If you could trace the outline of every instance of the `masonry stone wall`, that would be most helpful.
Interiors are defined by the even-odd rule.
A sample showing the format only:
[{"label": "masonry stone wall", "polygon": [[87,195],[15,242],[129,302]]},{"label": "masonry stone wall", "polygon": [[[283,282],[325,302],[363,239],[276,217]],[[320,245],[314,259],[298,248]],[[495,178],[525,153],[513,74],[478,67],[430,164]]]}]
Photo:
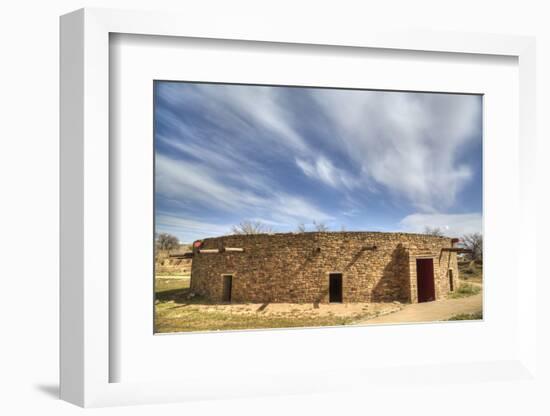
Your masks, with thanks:
[{"label": "masonry stone wall", "polygon": [[[436,299],[446,298],[450,290],[449,269],[453,270],[454,287],[457,287],[458,271],[456,253],[441,250],[452,247],[452,239],[418,234],[367,232],[307,232],[299,233],[244,235],[237,235],[204,239],[200,250],[220,249],[218,253],[195,252],[192,263],[191,290],[195,293],[215,302],[221,301],[223,296],[223,275],[232,275],[232,301],[257,303],[276,302],[309,303],[325,303],[329,301],[329,273],[343,273],[343,302],[417,302],[416,258],[431,258],[433,262]],[[224,251],[225,247],[242,248],[243,252]]]}]

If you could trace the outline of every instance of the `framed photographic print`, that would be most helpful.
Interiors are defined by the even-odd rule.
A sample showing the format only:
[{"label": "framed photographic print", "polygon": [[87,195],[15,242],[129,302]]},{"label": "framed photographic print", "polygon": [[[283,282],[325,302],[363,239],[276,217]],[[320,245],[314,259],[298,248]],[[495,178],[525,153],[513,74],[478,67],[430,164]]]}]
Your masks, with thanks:
[{"label": "framed photographic print", "polygon": [[220,84],[156,80],[154,84],[155,170],[155,332],[166,332],[349,325],[482,319],[482,95],[235,84]]},{"label": "framed photographic print", "polygon": [[[61,17],[61,113],[61,397],[81,407],[339,391],[376,392],[400,379],[399,391],[415,384],[532,380],[535,366],[536,320],[533,197],[534,40],[529,38],[499,35],[367,31],[354,34],[250,24],[244,17],[238,33],[230,21],[155,13],[86,9]],[[475,355],[464,353],[475,338]]]}]

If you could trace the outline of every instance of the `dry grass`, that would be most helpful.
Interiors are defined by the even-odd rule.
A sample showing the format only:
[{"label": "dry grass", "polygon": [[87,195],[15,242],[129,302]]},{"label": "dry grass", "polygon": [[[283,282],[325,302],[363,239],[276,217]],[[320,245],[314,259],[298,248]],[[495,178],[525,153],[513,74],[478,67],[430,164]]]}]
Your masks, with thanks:
[{"label": "dry grass", "polygon": [[404,306],[397,303],[357,303],[335,304],[291,304],[287,303],[267,304],[214,304],[195,298],[189,299],[189,279],[169,279],[157,278],[155,282],[156,290],[156,303],[155,330],[162,333],[200,331],[273,328],[310,327],[348,325],[358,321],[397,311]]},{"label": "dry grass", "polygon": [[483,263],[472,263],[467,261],[458,263],[460,276],[461,280],[469,282],[478,283],[483,283]]},{"label": "dry grass", "polygon": [[476,295],[482,291],[481,287],[477,285],[466,283],[460,283],[458,289],[453,292],[450,293],[449,296],[450,299],[455,299],[467,297],[471,296]]},{"label": "dry grass", "polygon": [[174,271],[168,272],[158,272],[157,270],[156,275],[156,279],[190,279],[190,275],[189,273],[177,272],[172,272]]},{"label": "dry grass", "polygon": [[155,282],[155,292],[158,298],[169,294],[165,292],[176,291],[185,291],[186,294],[190,286],[190,277],[182,277],[179,279],[167,278],[163,275],[157,275]]},{"label": "dry grass", "polygon": [[483,316],[482,311],[480,311],[476,313],[465,313],[456,315],[448,319],[449,321],[464,320],[482,320]]}]

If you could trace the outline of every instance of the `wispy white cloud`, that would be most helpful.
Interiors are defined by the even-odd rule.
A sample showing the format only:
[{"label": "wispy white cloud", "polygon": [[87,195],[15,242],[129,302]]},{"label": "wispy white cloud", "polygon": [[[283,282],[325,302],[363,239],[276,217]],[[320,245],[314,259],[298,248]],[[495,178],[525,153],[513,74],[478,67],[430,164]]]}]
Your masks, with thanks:
[{"label": "wispy white cloud", "polygon": [[[216,218],[225,224],[217,225],[204,221],[205,228],[215,234],[229,222],[238,222],[245,219],[259,219],[281,231],[292,229],[299,223],[309,224],[314,220],[331,224],[360,224],[367,212],[384,220],[392,216],[385,210],[396,210],[391,223],[380,224],[385,228],[401,228],[422,232],[424,225],[468,228],[466,218],[447,216],[449,224],[437,223],[445,213],[464,209],[456,198],[479,172],[464,153],[481,139],[481,98],[474,96],[318,89],[291,89],[287,88],[175,83],[161,83],[159,94],[163,105],[156,105],[156,189],[160,208],[174,218],[194,218],[198,211],[206,218]],[[417,212],[397,223],[403,212]],[[380,216],[374,210],[385,211]],[[188,232],[194,232],[187,222]]]},{"label": "wispy white cloud", "polygon": [[330,160],[323,156],[321,156],[310,162],[304,159],[298,158],[295,159],[297,165],[305,175],[311,178],[316,179],[332,187],[337,188],[343,187],[350,190],[359,185],[359,181],[342,169],[336,168]]},{"label": "wispy white cloud", "polygon": [[459,237],[465,234],[472,233],[482,233],[482,217],[480,213],[456,214],[444,214],[440,213],[428,214],[415,213],[403,218],[400,223],[403,231],[414,232],[423,232],[427,226],[431,228],[437,227],[441,229],[445,235],[452,237]]},{"label": "wispy white cloud", "polygon": [[363,173],[395,195],[406,199],[422,210],[433,211],[447,208],[453,204],[458,193],[473,176],[471,167],[459,161],[460,152],[470,143],[480,138],[481,99],[477,96],[438,94],[423,94],[329,90],[313,90],[311,94],[317,101],[335,131],[334,141],[345,150],[351,159],[360,165]]},{"label": "wispy white cloud", "polygon": [[[273,154],[292,156],[296,164],[305,175],[332,187],[348,190],[364,185],[368,191],[380,184],[396,197],[405,199],[421,210],[434,212],[451,207],[457,195],[474,175],[471,165],[460,161],[460,152],[471,142],[480,139],[481,100],[479,96],[320,89],[309,89],[309,96],[315,104],[308,107],[309,112],[297,117],[297,109],[289,105],[281,88],[202,84],[187,86],[184,95],[177,84],[167,83],[162,90],[163,97],[176,108],[190,106],[204,113],[214,128],[206,132],[194,129],[177,114],[159,109],[157,116],[173,126],[178,133],[178,137],[162,138],[186,153],[202,158],[205,163],[214,163],[231,171],[237,162],[241,168],[252,161],[243,157],[243,149],[269,150]],[[338,168],[330,152],[320,150],[319,144],[309,141],[299,133],[296,124],[300,118],[318,119],[325,132],[332,132],[324,138],[326,145],[347,155],[347,166]],[[227,134],[226,140],[213,136]],[[320,114],[310,113],[315,108]],[[232,138],[236,135],[240,138],[236,141]]]},{"label": "wispy white cloud", "polygon": [[214,96],[229,108],[231,108],[251,121],[255,125],[273,132],[278,142],[282,142],[289,147],[299,151],[305,151],[307,147],[303,139],[296,131],[289,121],[289,116],[279,97],[280,93],[280,89],[273,87],[260,87],[254,88],[244,87],[226,88],[220,91],[216,90]]},{"label": "wispy white cloud", "polygon": [[314,219],[325,221],[333,218],[317,206],[302,197],[290,194],[279,189],[265,178],[241,176],[242,181],[231,184],[224,181],[225,174],[223,170],[184,160],[175,160],[163,155],[157,154],[156,159],[156,183],[157,191],[165,197],[191,202],[207,208],[229,213],[237,212],[243,217],[263,217],[276,222],[283,222],[287,224],[294,224],[300,221]]},{"label": "wispy white cloud", "polygon": [[189,242],[209,236],[213,237],[230,234],[231,229],[231,225],[227,224],[220,224],[183,218],[167,213],[159,213],[156,217],[156,228],[157,232],[169,232],[181,236],[182,242]]},{"label": "wispy white cloud", "polygon": [[[281,100],[281,89],[274,87],[255,87],[232,85],[197,84],[186,88],[185,94],[181,93],[180,84],[162,84],[162,96],[175,107],[192,104],[207,114],[211,122],[221,130],[238,131],[244,133],[241,139],[256,139],[258,130],[262,130],[262,137],[266,140],[270,140],[273,147],[280,150],[289,149],[302,152],[308,149],[304,140],[294,127],[290,121],[292,113],[286,108]],[[181,121],[177,118],[177,122]]]},{"label": "wispy white cloud", "polygon": [[265,201],[267,205],[264,207],[271,211],[273,218],[279,221],[283,221],[288,224],[292,224],[301,221],[306,221],[314,219],[318,221],[328,221],[333,219],[333,216],[328,214],[318,207],[313,204],[309,201],[301,197],[284,193],[275,193]]}]

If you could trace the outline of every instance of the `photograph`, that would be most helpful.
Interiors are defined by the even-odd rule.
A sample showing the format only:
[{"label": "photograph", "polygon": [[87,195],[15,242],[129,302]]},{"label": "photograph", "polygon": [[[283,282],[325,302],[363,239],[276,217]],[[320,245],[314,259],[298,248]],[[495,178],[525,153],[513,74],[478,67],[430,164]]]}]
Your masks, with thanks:
[{"label": "photograph", "polygon": [[157,80],[153,81],[154,203],[154,333],[358,326],[456,321],[483,320],[483,95],[447,92],[375,90],[325,87],[239,84]]}]

